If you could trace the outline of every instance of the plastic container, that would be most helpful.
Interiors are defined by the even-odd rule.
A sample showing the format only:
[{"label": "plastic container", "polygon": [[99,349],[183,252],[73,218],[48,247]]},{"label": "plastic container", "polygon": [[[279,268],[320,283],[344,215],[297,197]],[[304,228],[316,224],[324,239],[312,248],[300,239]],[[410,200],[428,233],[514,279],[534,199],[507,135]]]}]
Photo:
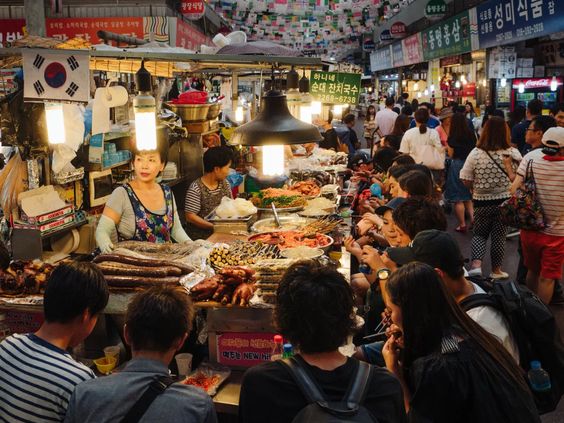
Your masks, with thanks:
[{"label": "plastic container", "polygon": [[117,362],[116,358],[110,357],[104,357],[94,360],[94,364],[96,365],[98,371],[103,374],[110,374],[110,373],[116,366]]},{"label": "plastic container", "polygon": [[530,365],[530,369],[528,372],[528,378],[532,391],[540,393],[550,391],[551,387],[551,383],[549,374],[541,366],[540,361],[531,361]]},{"label": "plastic container", "polygon": [[274,361],[278,360],[282,358],[284,353],[283,344],[283,337],[280,335],[275,335],[274,338],[274,344],[270,360]]},{"label": "plastic container", "polygon": [[283,357],[281,358],[289,358],[293,356],[294,354],[293,348],[292,344],[288,343],[287,343],[283,345]]},{"label": "plastic container", "polygon": [[192,363],[193,355],[189,353],[182,353],[176,355],[175,358],[177,364],[178,372],[179,375],[186,376],[191,373],[191,367]]},{"label": "plastic container", "polygon": [[116,365],[119,363],[120,347],[116,345],[117,346],[109,346],[103,349],[106,358],[115,358],[116,360]]}]

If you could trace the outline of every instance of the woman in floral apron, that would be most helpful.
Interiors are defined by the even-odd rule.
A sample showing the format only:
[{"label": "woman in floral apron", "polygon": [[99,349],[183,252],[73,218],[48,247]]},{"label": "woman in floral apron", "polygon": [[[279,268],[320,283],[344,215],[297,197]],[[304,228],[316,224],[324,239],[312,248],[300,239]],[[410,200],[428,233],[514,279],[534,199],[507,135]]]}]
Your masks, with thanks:
[{"label": "woman in floral apron", "polygon": [[232,161],[232,151],[227,147],[212,147],[205,152],[203,157],[204,169],[204,175],[193,182],[186,193],[185,205],[186,231],[192,239],[207,239],[213,232],[213,224],[205,220],[205,217],[209,215],[220,203],[223,197],[233,198],[230,186],[226,179],[229,174],[230,168]]},{"label": "woman in floral apron", "polygon": [[135,151],[133,164],[135,177],[131,182],[115,189],[106,204],[96,230],[96,241],[102,252],[111,252],[117,240],[130,240],[160,243],[171,242],[183,242],[191,240],[183,229],[178,214],[174,198],[169,187],[156,183],[156,178],[163,169],[166,163],[166,146],[162,146],[158,151]]}]

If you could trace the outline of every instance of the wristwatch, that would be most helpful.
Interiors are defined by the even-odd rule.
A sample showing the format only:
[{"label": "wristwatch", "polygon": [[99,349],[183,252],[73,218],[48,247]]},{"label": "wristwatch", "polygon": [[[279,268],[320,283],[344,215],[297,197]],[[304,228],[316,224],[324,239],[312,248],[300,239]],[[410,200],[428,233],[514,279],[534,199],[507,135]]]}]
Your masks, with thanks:
[{"label": "wristwatch", "polygon": [[377,271],[377,276],[379,280],[387,280],[389,277],[391,273],[391,270],[387,268],[382,268]]}]

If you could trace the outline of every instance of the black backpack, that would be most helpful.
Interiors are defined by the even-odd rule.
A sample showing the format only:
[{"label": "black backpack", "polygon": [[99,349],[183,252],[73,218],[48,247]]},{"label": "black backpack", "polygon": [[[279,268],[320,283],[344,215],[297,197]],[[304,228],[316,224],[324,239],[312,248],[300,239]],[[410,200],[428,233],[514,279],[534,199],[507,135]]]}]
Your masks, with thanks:
[{"label": "black backpack", "polygon": [[511,282],[469,277],[468,279],[480,286],[487,294],[475,294],[465,298],[459,304],[462,309],[466,311],[481,306],[490,306],[500,311],[508,322],[509,328],[518,348],[521,368],[528,372],[530,368],[530,362],[534,360],[540,361],[543,369],[549,373],[552,387],[550,392],[540,395],[534,392],[538,410],[540,414],[552,411],[556,408],[560,399],[564,392],[564,348],[554,316],[547,306],[531,291],[527,287]]},{"label": "black backpack", "polygon": [[365,362],[360,362],[352,384],[349,390],[341,401],[327,401],[318,385],[301,363],[295,358],[280,360],[287,368],[292,375],[296,383],[308,401],[308,405],[301,410],[293,419],[292,423],[373,423],[378,423],[377,419],[373,417],[367,408],[362,405],[372,377],[372,366]]}]

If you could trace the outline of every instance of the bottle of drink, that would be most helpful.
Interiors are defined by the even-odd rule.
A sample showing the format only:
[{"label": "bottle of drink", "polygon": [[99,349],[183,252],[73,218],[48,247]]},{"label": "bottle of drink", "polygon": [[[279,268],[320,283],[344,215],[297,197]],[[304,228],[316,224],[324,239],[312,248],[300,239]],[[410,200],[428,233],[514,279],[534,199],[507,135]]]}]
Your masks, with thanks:
[{"label": "bottle of drink", "polygon": [[270,359],[271,361],[275,361],[281,359],[283,356],[284,351],[283,348],[283,337],[280,335],[275,335],[274,338],[274,344],[271,355]]},{"label": "bottle of drink", "polygon": [[528,372],[528,379],[531,387],[534,392],[548,392],[551,388],[551,383],[549,374],[541,367],[541,363],[538,361],[531,361],[530,365],[530,369]]},{"label": "bottle of drink", "polygon": [[283,345],[283,357],[281,358],[289,358],[293,356],[294,354],[293,348],[292,344],[288,343],[287,343]]}]

